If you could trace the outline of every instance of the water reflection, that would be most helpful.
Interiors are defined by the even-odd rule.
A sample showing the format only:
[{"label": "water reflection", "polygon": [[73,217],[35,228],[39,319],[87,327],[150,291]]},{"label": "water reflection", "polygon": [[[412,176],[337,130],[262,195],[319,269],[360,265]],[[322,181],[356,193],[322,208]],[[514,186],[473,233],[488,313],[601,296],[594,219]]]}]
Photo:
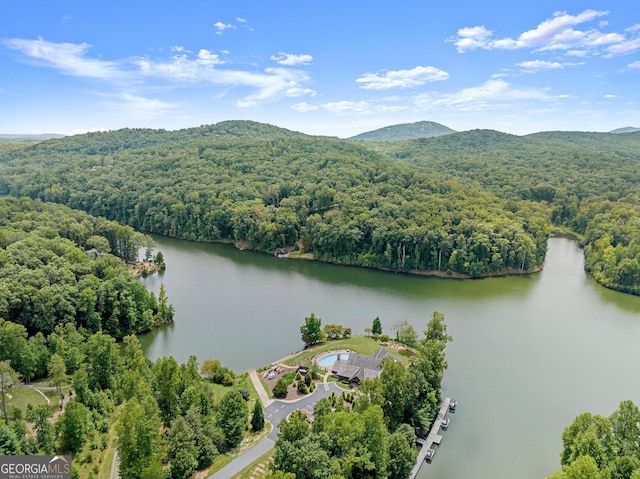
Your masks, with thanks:
[{"label": "water reflection", "polygon": [[640,298],[600,288],[583,270],[583,254],[576,242],[561,238],[551,238],[544,270],[536,275],[464,281],[436,279],[295,260],[278,260],[267,255],[239,251],[228,245],[198,244],[158,237],[157,245],[164,255],[168,268],[164,275],[145,278],[145,285],[157,292],[162,281],[176,310],[175,324],[141,338],[148,357],[171,355],[184,362],[193,353],[200,359],[217,358],[236,371],[262,366],[302,347],[298,328],[312,311],[326,323],[349,325],[355,334],[363,334],[376,315],[381,318],[384,332],[390,334],[393,322],[406,318],[420,334],[434,309],[443,312],[454,340],[447,348],[449,368],[445,375],[443,390],[460,400],[459,408],[433,463],[419,474],[433,478],[543,478],[558,468],[562,429],[584,410],[608,416],[624,398],[640,403],[640,383],[628,380],[627,371],[640,364],[640,348],[636,348],[640,330]]}]

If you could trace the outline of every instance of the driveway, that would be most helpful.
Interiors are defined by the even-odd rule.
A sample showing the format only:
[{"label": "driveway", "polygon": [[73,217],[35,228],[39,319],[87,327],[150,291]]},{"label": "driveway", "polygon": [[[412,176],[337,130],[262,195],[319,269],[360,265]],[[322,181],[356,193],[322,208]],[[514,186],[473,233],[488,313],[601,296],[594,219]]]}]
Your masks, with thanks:
[{"label": "driveway", "polygon": [[294,401],[286,401],[276,400],[270,403],[264,410],[265,419],[271,423],[274,427],[269,436],[254,446],[237,457],[230,463],[218,471],[206,479],[229,479],[247,467],[275,446],[279,432],[278,424],[296,409],[305,409],[311,412],[318,401],[323,398],[328,397],[334,392],[339,395],[344,391],[333,383],[318,383],[317,387],[314,393]]}]

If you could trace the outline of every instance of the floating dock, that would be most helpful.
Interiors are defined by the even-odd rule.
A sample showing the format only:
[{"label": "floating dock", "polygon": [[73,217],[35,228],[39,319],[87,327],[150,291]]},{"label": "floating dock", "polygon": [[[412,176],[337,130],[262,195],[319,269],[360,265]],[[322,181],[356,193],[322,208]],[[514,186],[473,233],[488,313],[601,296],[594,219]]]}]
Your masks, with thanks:
[{"label": "floating dock", "polygon": [[426,439],[419,439],[417,442],[423,444],[416,459],[416,461],[409,477],[409,479],[415,479],[416,476],[420,468],[426,459],[429,451],[434,444],[440,445],[442,437],[439,433],[442,424],[442,420],[444,419],[452,401],[451,398],[445,398],[439,410],[438,414]]}]

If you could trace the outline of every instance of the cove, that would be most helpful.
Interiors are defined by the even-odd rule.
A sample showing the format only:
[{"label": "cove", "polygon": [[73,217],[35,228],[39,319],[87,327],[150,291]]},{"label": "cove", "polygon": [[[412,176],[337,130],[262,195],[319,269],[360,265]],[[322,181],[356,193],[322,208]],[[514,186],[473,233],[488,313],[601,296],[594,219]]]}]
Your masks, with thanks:
[{"label": "cove", "polygon": [[175,323],[140,338],[149,358],[171,355],[184,362],[193,353],[200,359],[215,358],[238,372],[263,365],[302,348],[299,327],[312,311],[325,323],[349,325],[355,334],[363,334],[376,315],[381,318],[384,332],[390,335],[393,322],[406,319],[421,333],[434,310],[443,312],[454,341],[447,346],[448,369],[443,382],[443,394],[458,399],[458,408],[432,463],[422,467],[418,478],[544,478],[559,468],[562,430],[582,411],[609,416],[622,400],[629,399],[640,405],[640,384],[632,373],[640,363],[640,298],[603,288],[584,273],[582,252],[574,241],[564,238],[551,238],[543,271],[535,275],[463,280],[429,278],[303,261],[279,259],[253,252],[239,251],[228,245],[195,243],[161,237],[153,237],[167,264],[167,272],[141,280],[157,294],[160,284],[164,283],[176,311]]}]

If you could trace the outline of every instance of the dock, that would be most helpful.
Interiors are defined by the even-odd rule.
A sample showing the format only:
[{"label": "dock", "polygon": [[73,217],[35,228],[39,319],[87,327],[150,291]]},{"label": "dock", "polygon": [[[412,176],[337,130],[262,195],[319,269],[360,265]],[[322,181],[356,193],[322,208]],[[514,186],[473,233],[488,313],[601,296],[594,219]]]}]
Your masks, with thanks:
[{"label": "dock", "polygon": [[439,410],[438,414],[426,439],[418,439],[418,443],[423,444],[416,459],[416,461],[409,477],[409,479],[415,479],[416,476],[420,468],[425,461],[427,457],[428,452],[434,444],[440,445],[442,438],[443,438],[439,433],[442,423],[442,421],[445,417],[451,402],[451,398],[445,398]]}]

